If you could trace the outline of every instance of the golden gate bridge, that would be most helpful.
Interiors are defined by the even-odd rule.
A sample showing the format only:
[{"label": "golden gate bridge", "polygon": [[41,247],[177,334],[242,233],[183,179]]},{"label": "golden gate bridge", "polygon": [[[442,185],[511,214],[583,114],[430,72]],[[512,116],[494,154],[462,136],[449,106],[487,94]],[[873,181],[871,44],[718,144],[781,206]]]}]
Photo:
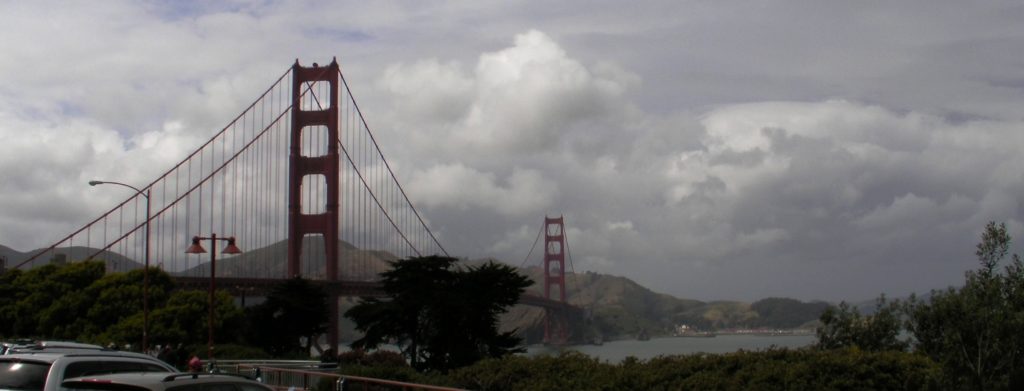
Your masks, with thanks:
[{"label": "golden gate bridge", "polygon": [[[214,281],[228,291],[259,291],[290,277],[302,276],[324,286],[330,295],[328,345],[338,345],[338,296],[379,296],[378,274],[388,268],[388,262],[414,256],[449,255],[429,225],[410,200],[380,148],[358,106],[336,60],[327,65],[300,66],[298,60],[226,126],[172,168],[141,188],[113,181],[94,181],[91,185],[116,184],[132,188],[135,194],[50,246],[13,265],[17,268],[30,267],[57,259],[83,260],[98,259],[106,260],[108,272],[122,272],[143,267],[156,267],[171,274],[179,286],[214,290]],[[577,317],[581,310],[566,303],[564,280],[564,241],[562,219],[558,219],[546,240],[545,273],[545,296],[524,295],[521,303],[545,308],[545,341],[556,345],[569,342],[569,316]],[[210,256],[192,250],[193,240],[211,240]],[[217,252],[217,237],[245,250]]]}]

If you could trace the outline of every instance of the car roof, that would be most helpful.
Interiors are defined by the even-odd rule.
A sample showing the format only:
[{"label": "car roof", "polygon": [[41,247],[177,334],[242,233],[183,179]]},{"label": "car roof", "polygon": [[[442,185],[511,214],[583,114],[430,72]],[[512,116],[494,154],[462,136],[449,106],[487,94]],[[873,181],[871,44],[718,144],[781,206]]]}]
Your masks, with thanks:
[{"label": "car roof", "polygon": [[[171,387],[188,384],[215,383],[231,382],[236,383],[247,383],[267,387],[263,384],[241,375],[228,374],[194,373],[167,373],[147,372],[145,373],[121,373],[87,376],[65,380],[61,385],[66,388],[101,388],[105,389],[118,388],[113,386],[130,386],[152,390],[160,390]],[[103,387],[81,387],[84,385],[100,385]]]},{"label": "car roof", "polygon": [[6,354],[11,354],[41,351],[55,351],[64,352],[83,351],[88,350],[92,351],[105,350],[111,350],[98,345],[81,343],[68,341],[39,341],[26,344],[18,344],[9,346]]},{"label": "car roof", "polygon": [[167,366],[167,364],[160,360],[151,356],[139,353],[110,350],[85,350],[77,351],[70,352],[43,351],[35,352],[20,352],[13,354],[0,356],[0,361],[20,360],[52,363],[62,358],[87,358],[92,357],[140,359],[153,362],[157,362]]},{"label": "car roof", "polygon": [[62,348],[69,348],[92,349],[104,349],[104,347],[99,345],[83,343],[76,342],[70,341],[38,341],[35,345],[45,348],[49,347]]}]

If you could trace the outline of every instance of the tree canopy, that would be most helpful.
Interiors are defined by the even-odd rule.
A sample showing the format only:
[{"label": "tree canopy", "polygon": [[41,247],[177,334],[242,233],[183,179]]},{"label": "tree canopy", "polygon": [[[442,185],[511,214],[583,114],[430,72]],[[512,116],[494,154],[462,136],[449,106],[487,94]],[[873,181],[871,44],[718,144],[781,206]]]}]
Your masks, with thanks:
[{"label": "tree canopy", "polygon": [[[328,304],[327,295],[323,290],[300,277],[295,277],[273,287],[264,303],[248,309],[249,326],[246,338],[250,344],[260,347],[274,356],[285,356],[309,351],[310,345],[327,330],[328,322]],[[304,337],[307,343],[304,347],[299,340]]]},{"label": "tree canopy", "polygon": [[922,300],[912,298],[908,305],[908,330],[915,336],[917,350],[943,365],[950,384],[961,389],[1018,389],[1023,386],[1021,368],[1024,363],[1024,339],[1019,332],[1024,326],[1024,267],[1019,256],[1014,254],[1011,261],[1001,272],[997,266],[1008,256],[1011,239],[1004,224],[988,223],[976,251],[980,268],[966,273],[964,287],[932,292],[930,299]]},{"label": "tree canopy", "polygon": [[[901,349],[908,344],[915,353],[925,356],[941,366],[944,389],[993,390],[1020,389],[1024,386],[1024,336],[1019,332],[1024,326],[1024,265],[1019,255],[1014,254],[1010,262],[1000,269],[1010,251],[1011,238],[1005,225],[992,222],[987,225],[977,246],[978,269],[966,272],[964,286],[932,291],[926,299],[912,296],[905,302],[885,303],[884,297],[880,299],[878,310],[873,316],[863,316],[845,304],[828,310],[820,317],[824,327],[819,329],[819,348],[830,349],[854,346],[866,350]],[[910,341],[901,341],[896,335],[905,331]]]},{"label": "tree canopy", "polygon": [[[140,346],[143,324],[143,269],[121,273],[105,273],[105,261],[81,261],[61,265],[49,264],[25,271],[13,269],[0,275],[0,337],[76,340],[104,345],[110,343]],[[207,339],[207,293],[198,291],[174,291],[170,276],[158,268],[149,268],[150,323],[149,338],[152,345],[168,343],[205,344]],[[244,321],[241,311],[226,292],[218,291],[216,295],[216,331],[218,336],[224,336],[223,342],[233,342],[226,336],[235,335],[225,331],[239,329]]]},{"label": "tree canopy", "polygon": [[492,262],[476,266],[460,266],[455,258],[436,256],[411,258],[392,263],[392,269],[381,274],[385,298],[366,298],[344,314],[355,321],[357,330],[364,332],[364,336],[350,344],[355,349],[372,349],[391,340],[397,341],[407,359],[417,370],[434,370],[442,372],[471,364],[483,358],[498,357],[523,350],[513,332],[498,332],[498,316],[518,301],[520,295],[532,282],[509,266]]},{"label": "tree canopy", "polygon": [[907,349],[909,343],[900,337],[903,326],[900,303],[886,300],[884,295],[877,300],[875,313],[871,315],[863,315],[855,308],[844,302],[837,307],[829,307],[822,314],[820,318],[822,325],[817,329],[818,347],[822,349],[832,349],[855,346],[868,351],[903,351]]}]

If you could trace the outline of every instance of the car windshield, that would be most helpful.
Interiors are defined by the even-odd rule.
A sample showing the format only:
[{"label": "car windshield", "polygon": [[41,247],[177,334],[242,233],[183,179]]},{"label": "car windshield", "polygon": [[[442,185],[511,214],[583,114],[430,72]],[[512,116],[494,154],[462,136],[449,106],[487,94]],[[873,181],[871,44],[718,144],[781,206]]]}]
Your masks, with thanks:
[{"label": "car windshield", "polygon": [[51,365],[47,363],[16,361],[0,361],[0,390],[20,390],[39,391],[43,390],[48,374]]},{"label": "car windshield", "polygon": [[72,383],[66,383],[62,389],[69,391],[149,391],[149,389],[145,387],[133,385],[112,383],[97,383],[76,382]]}]

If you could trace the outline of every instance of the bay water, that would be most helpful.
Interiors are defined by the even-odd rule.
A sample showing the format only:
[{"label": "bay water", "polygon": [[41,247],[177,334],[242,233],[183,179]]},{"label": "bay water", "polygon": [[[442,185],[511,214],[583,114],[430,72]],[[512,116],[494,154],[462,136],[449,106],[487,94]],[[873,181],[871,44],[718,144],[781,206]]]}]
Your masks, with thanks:
[{"label": "bay water", "polygon": [[728,353],[742,350],[749,351],[764,350],[772,347],[781,348],[798,348],[808,346],[816,342],[815,335],[790,335],[778,336],[727,334],[708,338],[668,337],[652,338],[646,341],[632,340],[609,341],[599,345],[581,345],[561,347],[557,348],[543,345],[533,345],[528,347],[526,355],[556,355],[563,350],[574,350],[610,363],[618,363],[630,355],[639,359],[648,359],[663,355],[682,355],[702,352],[707,353]]}]

